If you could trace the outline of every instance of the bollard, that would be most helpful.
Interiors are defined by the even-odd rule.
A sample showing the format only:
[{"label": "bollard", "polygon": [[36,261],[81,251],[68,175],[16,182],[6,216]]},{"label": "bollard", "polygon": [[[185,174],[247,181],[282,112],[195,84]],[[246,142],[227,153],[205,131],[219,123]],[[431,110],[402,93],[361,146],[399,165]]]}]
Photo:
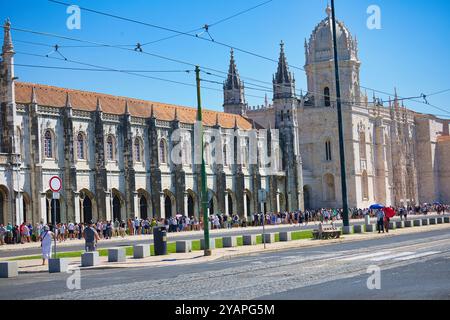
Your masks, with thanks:
[{"label": "bollard", "polygon": [[365,232],[375,232],[376,230],[376,224],[367,224],[369,225],[365,225]]},{"label": "bollard", "polygon": [[413,224],[415,227],[419,227],[422,226],[422,220],[416,219],[418,220],[414,220],[413,223]]},{"label": "bollard", "polygon": [[55,259],[49,259],[48,261],[49,273],[63,273],[68,271],[69,260],[64,258],[59,258]]},{"label": "bollard", "polygon": [[354,225],[354,233],[362,233],[364,232],[363,227],[363,225]]},{"label": "bollard", "polygon": [[342,234],[350,234],[354,233],[354,226],[343,226],[342,229]]},{"label": "bollard", "polygon": [[111,248],[109,249],[108,250],[108,262],[125,262],[126,260],[126,255],[125,248]]},{"label": "bollard", "polygon": [[192,251],[192,241],[188,240],[184,241],[176,241],[176,253],[187,253]]},{"label": "bollard", "polygon": [[98,265],[99,261],[99,253],[97,252],[86,252],[82,254],[81,259],[81,266],[84,267],[89,267]]},{"label": "bollard", "polygon": [[[215,238],[210,238],[210,249],[215,249]],[[201,238],[200,243],[201,250],[204,250],[205,248],[205,241],[206,240],[202,239]]]},{"label": "bollard", "polygon": [[243,235],[243,245],[245,246],[252,245],[256,245],[256,235]]},{"label": "bollard", "polygon": [[396,223],[396,227],[397,229],[402,228],[404,228],[405,227],[404,222],[405,221],[397,221]]},{"label": "bollard", "polygon": [[275,234],[273,233],[267,233],[262,235],[262,237],[265,237],[261,240],[263,240],[262,243],[274,243],[275,241]]},{"label": "bollard", "polygon": [[280,232],[279,235],[279,241],[282,242],[287,242],[292,240],[292,232],[288,231],[289,232]]},{"label": "bollard", "polygon": [[223,240],[223,247],[225,248],[236,247],[237,245],[237,237],[235,236],[230,236],[226,237],[223,237],[222,242]]},{"label": "bollard", "polygon": [[18,275],[18,265],[17,261],[4,261],[0,262],[0,278],[8,278],[17,277]]},{"label": "bollard", "polygon": [[147,257],[150,256],[150,245],[148,244],[141,244],[137,245],[134,245],[133,248],[133,258],[136,259],[142,259]]},{"label": "bollard", "polygon": [[404,227],[407,228],[413,227],[413,221],[409,220],[408,220],[404,222]]}]

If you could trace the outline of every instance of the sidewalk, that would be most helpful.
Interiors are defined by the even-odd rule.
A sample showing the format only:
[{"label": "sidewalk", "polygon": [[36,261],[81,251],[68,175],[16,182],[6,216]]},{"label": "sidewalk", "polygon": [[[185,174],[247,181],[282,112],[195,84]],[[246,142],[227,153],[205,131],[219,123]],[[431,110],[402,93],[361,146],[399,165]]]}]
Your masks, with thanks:
[{"label": "sidewalk", "polygon": [[[132,236],[127,236],[124,238],[119,237],[115,237],[111,239],[105,240],[103,239],[99,241],[102,243],[118,243],[128,241],[136,241],[153,240],[153,235],[134,235]],[[0,251],[17,250],[27,249],[34,248],[40,248],[40,242],[33,242],[21,244],[0,246]],[[210,230],[210,235],[213,236],[219,233],[226,233],[240,231],[245,234],[245,231],[260,230],[262,234],[262,226],[258,227],[254,227],[222,229],[218,229]],[[168,240],[172,239],[177,240],[173,238],[175,238],[184,236],[199,235],[202,239],[203,235],[203,230],[199,231],[187,231],[172,233],[167,233]],[[76,239],[74,240],[67,240],[64,242],[57,242],[57,247],[68,247],[73,246],[80,245],[84,246],[85,241]],[[266,225],[264,229],[269,230],[276,228],[286,228],[298,226],[293,224],[285,224],[283,225]],[[314,227],[318,225],[318,222],[311,222],[307,225],[315,226]]]},{"label": "sidewalk", "polygon": [[[122,242],[153,240],[153,235],[134,235],[132,236],[126,236],[125,238],[117,237],[106,240],[100,240],[101,243],[115,243],[119,244]],[[11,251],[29,249],[40,249],[40,242],[32,242],[30,243],[12,245],[6,245],[0,246],[0,256],[2,251]],[[247,231],[260,230],[262,234],[262,226],[254,227],[223,229],[218,229],[210,230],[210,234],[213,238],[215,234],[241,231],[243,235]],[[199,235],[201,239],[203,236],[203,230],[201,231],[186,231],[174,233],[168,233],[168,241],[172,240],[176,241],[176,238],[184,236]],[[67,240],[64,242],[57,242],[57,247],[84,246],[84,240],[74,239],[76,240]],[[268,231],[275,228],[288,228],[298,226],[294,224],[283,224],[279,225],[266,225],[265,228]],[[411,220],[424,218],[437,217],[437,214],[422,215],[416,215],[408,216],[408,220]],[[350,222],[354,224],[364,224],[364,219],[352,219]],[[313,230],[318,224],[318,222],[309,222],[308,224]],[[390,220],[396,221],[400,220],[398,216]],[[370,223],[376,223],[376,218],[372,218]],[[443,215],[439,217],[450,216],[450,214]],[[336,222],[338,223],[342,223],[342,219]]]},{"label": "sidewalk", "polygon": [[[188,253],[178,253],[165,256],[152,256],[142,259],[134,259],[130,256],[125,263],[107,263],[107,257],[100,257],[98,266],[92,267],[81,268],[81,270],[95,269],[98,270],[104,269],[125,268],[159,267],[199,263],[204,263],[219,260],[230,259],[234,257],[266,252],[271,252],[320,246],[337,243],[351,242],[365,240],[395,237],[401,235],[446,229],[450,230],[450,224],[435,225],[392,230],[387,234],[369,233],[345,235],[339,239],[327,240],[314,240],[310,239],[296,240],[288,242],[277,242],[270,244],[266,244],[266,250],[262,244],[251,246],[241,246],[230,248],[214,249],[211,256],[207,257],[203,256],[203,251],[195,251]],[[48,273],[48,266],[41,266],[42,260],[23,260],[18,261],[19,269],[19,273]],[[70,258],[69,270],[73,270],[80,267],[80,258]]]}]

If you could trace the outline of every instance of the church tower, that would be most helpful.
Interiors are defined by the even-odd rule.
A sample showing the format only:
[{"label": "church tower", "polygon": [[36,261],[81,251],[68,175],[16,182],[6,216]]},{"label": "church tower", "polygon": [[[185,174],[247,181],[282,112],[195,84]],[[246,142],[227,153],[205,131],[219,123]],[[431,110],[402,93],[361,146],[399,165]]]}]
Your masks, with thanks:
[{"label": "church tower", "polygon": [[[303,183],[302,162],[299,150],[299,144],[297,114],[297,108],[299,103],[295,93],[295,79],[289,69],[284,50],[284,42],[280,43],[280,53],[277,72],[273,77],[273,89],[274,93],[273,100],[273,104],[276,114],[275,123],[275,127],[279,132],[280,145],[282,150],[282,167],[277,170],[284,170],[286,174],[285,184],[285,188],[287,195],[287,210],[292,211],[300,209],[304,210],[303,189]],[[281,208],[282,212],[285,209]]]},{"label": "church tower", "polygon": [[234,53],[232,48],[231,52],[230,63],[227,80],[224,83],[223,89],[224,91],[224,112],[229,113],[241,115],[245,115],[247,107],[245,100],[244,89],[244,85],[240,78],[239,74],[237,70],[234,58]]},{"label": "church tower", "polygon": [[[336,105],[336,95],[334,66],[332,22],[331,8],[327,6],[326,11],[327,17],[318,24],[314,30],[308,43],[305,38],[305,68],[307,77],[308,95],[314,102],[314,107],[330,107]],[[360,104],[360,63],[358,56],[357,39],[353,37],[345,25],[338,20],[336,33],[337,40],[340,76],[341,97],[344,108],[350,103]]]},{"label": "church tower", "polygon": [[2,48],[2,59],[0,69],[0,136],[0,152],[4,153],[19,154],[19,145],[15,138],[15,129],[17,126],[17,122],[15,98],[15,88],[14,83],[15,79],[14,68],[14,56],[15,54],[11,36],[11,24],[8,18],[5,23],[4,28],[4,40]]}]

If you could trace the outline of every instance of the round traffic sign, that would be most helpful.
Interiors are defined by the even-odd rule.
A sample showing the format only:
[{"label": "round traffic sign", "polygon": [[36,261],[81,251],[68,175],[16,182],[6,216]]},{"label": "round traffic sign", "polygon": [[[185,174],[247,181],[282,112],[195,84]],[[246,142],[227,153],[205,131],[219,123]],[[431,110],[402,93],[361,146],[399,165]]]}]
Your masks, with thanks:
[{"label": "round traffic sign", "polygon": [[58,176],[54,176],[50,179],[49,183],[50,189],[54,192],[58,192],[60,191],[62,186],[62,182],[60,178]]}]

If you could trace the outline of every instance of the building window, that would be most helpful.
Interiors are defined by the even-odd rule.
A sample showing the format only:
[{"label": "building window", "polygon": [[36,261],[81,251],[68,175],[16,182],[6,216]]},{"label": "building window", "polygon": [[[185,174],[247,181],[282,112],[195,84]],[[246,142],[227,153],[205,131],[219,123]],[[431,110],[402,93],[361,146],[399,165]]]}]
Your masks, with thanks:
[{"label": "building window", "polygon": [[107,151],[106,149],[107,155],[107,160],[112,161],[115,159],[115,155],[114,150],[115,146],[114,139],[110,134],[107,139]]},{"label": "building window", "polygon": [[160,159],[160,163],[166,164],[167,162],[167,145],[165,140],[163,139],[161,139],[159,145],[159,151]]},{"label": "building window", "polygon": [[366,158],[366,138],[365,133],[364,131],[360,131],[359,134],[359,144],[360,158],[363,160],[367,159]]},{"label": "building window", "polygon": [[228,145],[224,144],[223,149],[223,164],[224,166],[228,166],[227,157],[227,146]]},{"label": "building window", "polygon": [[331,142],[332,141],[328,140],[325,143],[325,149],[326,157],[326,161],[331,161],[332,159]]},{"label": "building window", "polygon": [[324,99],[325,107],[329,107],[331,106],[330,97],[330,91],[329,87],[325,87],[324,90]]},{"label": "building window", "polygon": [[368,177],[367,172],[365,169],[362,174],[361,182],[362,184],[362,196],[363,200],[368,200],[369,197],[368,192]]},{"label": "building window", "polygon": [[45,133],[44,138],[44,153],[46,158],[53,158],[53,136],[51,131],[49,130],[48,129]]},{"label": "building window", "polygon": [[142,151],[141,142],[139,138],[136,138],[134,144],[135,161],[138,162],[142,162]]},{"label": "building window", "polygon": [[77,158],[83,160],[87,159],[86,158],[85,153],[85,139],[83,134],[81,133],[79,133],[77,137]]}]

